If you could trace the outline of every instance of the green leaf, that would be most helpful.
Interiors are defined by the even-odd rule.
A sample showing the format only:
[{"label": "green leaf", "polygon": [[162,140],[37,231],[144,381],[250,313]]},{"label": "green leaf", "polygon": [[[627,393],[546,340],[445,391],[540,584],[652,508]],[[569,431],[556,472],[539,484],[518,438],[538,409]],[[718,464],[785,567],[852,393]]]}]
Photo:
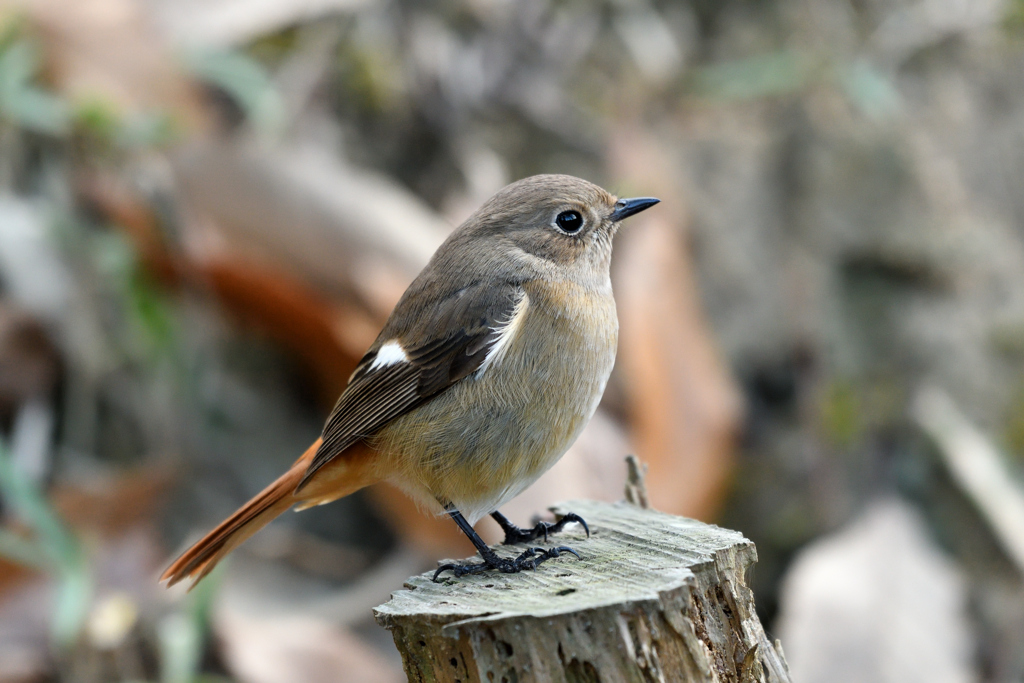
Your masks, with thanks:
[{"label": "green leaf", "polygon": [[88,98],[77,103],[73,114],[76,127],[87,134],[105,142],[114,141],[122,125],[121,115],[116,106],[109,101],[99,98]]},{"label": "green leaf", "polygon": [[158,626],[158,637],[160,652],[160,683],[198,683],[203,680],[213,682],[221,679],[213,677],[199,676],[198,671],[201,663],[205,639],[208,628],[208,618],[214,595],[219,587],[224,565],[222,564],[209,575],[190,592],[181,611],[173,613],[164,618]]},{"label": "green leaf", "polygon": [[0,54],[0,97],[6,98],[13,92],[27,87],[40,64],[38,52],[32,44],[25,40],[17,40]]},{"label": "green leaf", "polygon": [[70,113],[68,108],[63,101],[52,95],[41,90],[30,88],[26,88],[16,92],[10,99],[4,102],[3,110],[8,117],[30,130],[56,136],[66,134],[69,130]]},{"label": "green leaf", "polygon": [[284,104],[265,69],[259,63],[240,52],[211,49],[195,49],[185,53],[185,63],[194,74],[223,90],[234,99],[250,121],[265,133],[276,134],[284,125]]},{"label": "green leaf", "polygon": [[88,566],[83,557],[78,557],[76,562],[61,567],[58,576],[58,587],[51,629],[51,635],[55,643],[61,647],[71,646],[77,638],[88,616],[93,596],[93,581]]},{"label": "green leaf", "polygon": [[0,555],[12,562],[36,569],[47,569],[47,557],[39,545],[33,541],[22,537],[5,529],[0,529]]},{"label": "green leaf", "polygon": [[21,37],[27,23],[27,18],[24,12],[17,11],[13,12],[8,10],[3,12],[0,18],[0,53],[6,51],[8,47]]},{"label": "green leaf", "polygon": [[64,102],[54,95],[33,86],[31,80],[38,70],[40,63],[38,51],[33,44],[26,40],[18,40],[0,54],[0,113],[17,124],[34,131],[53,135],[65,134],[69,130],[70,110]]},{"label": "green leaf", "polygon": [[11,507],[12,511],[35,531],[38,540],[45,552],[49,564],[54,567],[69,566],[76,561],[78,554],[78,547],[46,500],[30,480],[17,470],[10,458],[5,445],[0,445],[0,490]]},{"label": "green leaf", "polygon": [[179,612],[167,614],[159,623],[157,631],[160,650],[160,683],[191,683],[199,667],[202,645],[202,632],[197,623],[186,614]]},{"label": "green leaf", "polygon": [[770,54],[708,66],[696,70],[691,81],[691,89],[697,94],[707,98],[723,101],[740,101],[791,93],[806,87],[814,70],[810,59],[803,55],[787,51]]},{"label": "green leaf", "polygon": [[157,147],[169,145],[179,139],[182,132],[179,125],[170,113],[161,111],[142,113],[124,122],[117,132],[117,143],[126,148]]},{"label": "green leaf", "polygon": [[866,116],[875,120],[883,120],[891,117],[899,112],[901,105],[900,96],[889,78],[865,61],[859,60],[840,71],[840,83],[848,98]]},{"label": "green leaf", "polygon": [[[16,468],[4,443],[0,442],[0,490],[12,513],[30,527],[35,534],[35,544],[41,564],[58,579],[57,599],[51,629],[55,643],[62,648],[71,645],[80,631],[87,615],[92,596],[92,580],[85,557],[77,541],[67,530],[41,491]],[[17,547],[17,543],[6,546],[16,552],[31,552],[25,546]],[[11,544],[9,535],[6,540]]]}]

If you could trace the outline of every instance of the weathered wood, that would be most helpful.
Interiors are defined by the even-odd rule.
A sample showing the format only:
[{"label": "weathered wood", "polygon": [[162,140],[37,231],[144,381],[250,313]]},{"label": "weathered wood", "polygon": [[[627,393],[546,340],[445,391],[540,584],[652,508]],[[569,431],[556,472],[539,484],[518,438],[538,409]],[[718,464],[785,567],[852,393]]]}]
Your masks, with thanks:
[{"label": "weathered wood", "polygon": [[[557,536],[557,543],[573,546],[584,559],[564,557],[549,561],[537,570],[513,575],[490,573],[431,583],[431,572],[413,578],[374,612],[378,622],[392,632],[410,682],[523,683],[529,681],[563,683],[686,681],[786,682],[790,680],[780,646],[770,643],[756,614],[745,574],[757,559],[754,544],[737,532],[631,505],[576,501],[554,508],[556,515],[572,510],[587,519],[593,533],[589,540],[577,524]],[[525,545],[497,549],[503,556],[521,552]]]}]

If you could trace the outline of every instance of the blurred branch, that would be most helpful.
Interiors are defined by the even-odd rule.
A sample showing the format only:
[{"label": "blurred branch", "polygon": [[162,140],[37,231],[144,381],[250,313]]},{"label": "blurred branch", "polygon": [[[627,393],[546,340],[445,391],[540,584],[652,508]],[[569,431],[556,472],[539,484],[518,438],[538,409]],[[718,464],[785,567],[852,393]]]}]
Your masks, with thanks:
[{"label": "blurred branch", "polygon": [[650,507],[646,488],[645,477],[648,468],[634,455],[630,454],[626,456],[627,470],[627,479],[624,489],[626,501],[645,509]]},{"label": "blurred branch", "polygon": [[185,148],[173,159],[183,187],[196,207],[212,218],[236,248],[255,252],[334,293],[357,293],[384,316],[450,230],[446,222],[413,195],[385,177],[345,165],[329,152],[311,147],[266,147],[242,143],[204,143]]},{"label": "blurred branch", "polygon": [[1011,3],[1006,0],[972,0],[968,2],[952,2],[945,0],[925,0],[904,5],[894,5],[892,11],[881,23],[869,40],[869,48],[893,66],[901,64],[918,51],[958,35],[989,28],[999,24],[1010,10]]},{"label": "blurred branch", "polygon": [[990,527],[996,538],[1018,569],[1024,574],[1024,493],[1006,468],[999,453],[991,443],[963,414],[949,395],[937,387],[925,386],[918,393],[912,405],[912,416],[924,432],[935,441],[939,453],[957,484],[976,506]]},{"label": "blurred branch", "polygon": [[343,12],[351,12],[370,5],[370,0],[154,0],[155,10],[163,26],[180,42],[215,46],[239,45],[256,38],[281,31],[300,23]]},{"label": "blurred branch", "polygon": [[17,411],[11,437],[11,449],[14,462],[26,478],[34,482],[42,481],[49,468],[49,457],[51,450],[51,442],[55,419],[53,407],[47,400],[36,397],[22,404]]},{"label": "blurred branch", "polygon": [[644,192],[664,199],[658,210],[637,216],[619,237],[613,272],[621,323],[619,367],[626,396],[630,436],[639,457],[650,467],[646,491],[653,509],[709,520],[720,510],[735,463],[735,447],[743,410],[740,390],[722,356],[700,300],[691,255],[683,238],[689,228],[691,210],[666,147],[637,125],[622,125],[612,139],[611,165],[630,187],[644,187]]},{"label": "blurred branch", "polygon": [[343,36],[341,21],[330,21],[311,25],[300,30],[297,39],[297,44],[274,75],[274,83],[281,94],[288,117],[293,120],[302,114],[313,98],[319,86],[335,64],[337,51]]}]

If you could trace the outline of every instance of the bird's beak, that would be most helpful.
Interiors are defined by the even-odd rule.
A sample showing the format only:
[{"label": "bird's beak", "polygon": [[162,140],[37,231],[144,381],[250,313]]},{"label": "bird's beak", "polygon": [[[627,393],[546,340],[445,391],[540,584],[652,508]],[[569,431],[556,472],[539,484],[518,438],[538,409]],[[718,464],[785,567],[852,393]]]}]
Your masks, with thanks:
[{"label": "bird's beak", "polygon": [[658,198],[644,197],[638,198],[620,199],[616,202],[615,207],[610,217],[612,222],[617,222],[642,211],[660,202]]}]

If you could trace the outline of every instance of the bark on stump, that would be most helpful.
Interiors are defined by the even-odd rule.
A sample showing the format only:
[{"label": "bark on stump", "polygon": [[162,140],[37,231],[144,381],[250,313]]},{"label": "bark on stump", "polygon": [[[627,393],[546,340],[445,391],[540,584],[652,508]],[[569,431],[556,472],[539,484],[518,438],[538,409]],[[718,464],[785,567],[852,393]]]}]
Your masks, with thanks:
[{"label": "bark on stump", "polygon": [[[612,504],[576,500],[554,508],[556,516],[572,510],[588,521],[593,535],[588,539],[577,524],[540,546],[569,545],[581,553],[581,562],[569,555],[549,561],[536,570],[510,575],[492,572],[433,583],[429,572],[415,577],[374,612],[378,622],[392,632],[410,682],[505,683],[598,683],[671,681],[790,682],[780,644],[770,643],[756,614],[746,574],[756,560],[756,547],[740,533],[624,503]],[[521,552],[526,545],[497,548],[504,557]]]}]

